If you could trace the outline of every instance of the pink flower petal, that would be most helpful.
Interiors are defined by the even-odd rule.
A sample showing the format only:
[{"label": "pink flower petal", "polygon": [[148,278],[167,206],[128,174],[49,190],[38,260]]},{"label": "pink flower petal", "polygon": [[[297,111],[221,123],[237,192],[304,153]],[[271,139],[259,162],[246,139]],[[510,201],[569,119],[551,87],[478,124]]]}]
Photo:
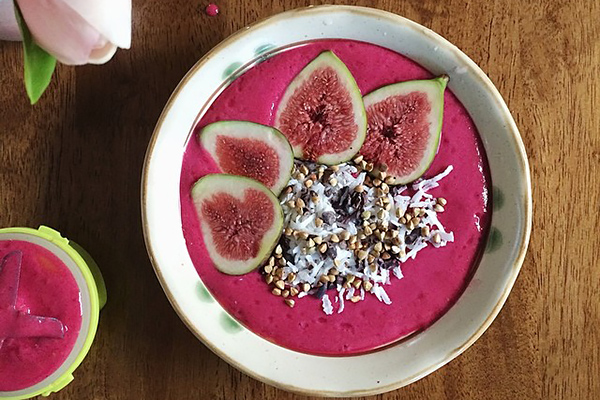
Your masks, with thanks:
[{"label": "pink flower petal", "polygon": [[83,19],[77,12],[72,9],[62,0],[17,0],[28,27],[36,41],[40,46],[53,55],[63,64],[78,65],[87,63],[92,52],[99,42],[103,39],[100,33]]},{"label": "pink flower petal", "polygon": [[21,40],[21,36],[19,28],[16,19],[12,0],[0,0],[0,40],[6,40],[17,41]]},{"label": "pink flower petal", "polygon": [[106,42],[103,46],[98,48],[94,49],[90,55],[89,62],[91,64],[103,64],[110,60],[116,52],[118,47],[110,42]]},{"label": "pink flower petal", "polygon": [[78,13],[105,38],[110,42],[121,48],[129,48],[131,43],[131,0],[63,0],[66,4]]}]

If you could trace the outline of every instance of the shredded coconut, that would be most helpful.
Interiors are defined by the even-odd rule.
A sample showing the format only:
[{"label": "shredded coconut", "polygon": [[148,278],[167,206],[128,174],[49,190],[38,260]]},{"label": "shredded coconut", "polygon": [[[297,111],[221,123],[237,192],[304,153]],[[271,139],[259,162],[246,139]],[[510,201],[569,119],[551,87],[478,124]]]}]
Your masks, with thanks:
[{"label": "shredded coconut", "polygon": [[322,298],[322,307],[325,314],[330,315],[333,313],[333,307],[330,299],[328,295],[326,293]]},{"label": "shredded coconut", "polygon": [[345,290],[342,286],[342,288],[338,289],[338,295],[339,303],[339,307],[337,312],[339,313],[343,312],[345,306],[344,301],[344,294]]},{"label": "shredded coconut", "polygon": [[[442,179],[453,171],[452,164],[439,174],[428,179],[420,179],[410,186],[390,187],[388,192],[381,193],[382,188],[372,184],[373,178],[367,178],[367,172],[360,170],[353,164],[343,164],[333,168],[296,160],[294,175],[280,199],[284,215],[284,235],[280,243],[283,249],[282,275],[275,279],[285,280],[290,286],[301,287],[305,284],[310,285],[310,291],[299,291],[298,300],[310,293],[321,298],[323,311],[328,315],[333,314],[333,305],[328,293],[330,289],[338,291],[333,301],[337,304],[337,313],[343,312],[345,305],[344,300],[361,301],[369,293],[385,304],[393,303],[383,286],[393,284],[392,275],[397,279],[403,279],[401,264],[416,257],[418,252],[430,246],[440,248],[455,240],[453,233],[446,230],[439,218],[438,200],[427,191],[439,187]],[[352,240],[360,242],[359,250],[352,247]],[[374,225],[377,232],[369,233]],[[364,250],[365,258],[359,256]]]}]

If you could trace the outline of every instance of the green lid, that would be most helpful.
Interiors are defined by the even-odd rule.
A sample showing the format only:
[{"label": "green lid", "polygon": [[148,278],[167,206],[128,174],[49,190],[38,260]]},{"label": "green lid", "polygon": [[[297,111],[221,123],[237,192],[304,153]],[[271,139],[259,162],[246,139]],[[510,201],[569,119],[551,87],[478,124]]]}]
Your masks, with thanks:
[{"label": "green lid", "polygon": [[[14,392],[0,392],[0,398],[5,399],[18,400],[31,398],[39,395],[48,396],[52,393],[60,391],[74,379],[72,374],[86,356],[92,344],[98,327],[99,313],[106,303],[107,299],[106,287],[100,271],[96,263],[88,253],[76,243],[68,240],[55,230],[45,226],[40,226],[38,230],[27,228],[8,228],[0,229],[0,241],[2,234],[15,234],[31,236],[43,239],[55,245],[66,253],[74,262],[80,270],[88,287],[90,295],[90,323],[86,338],[79,353],[71,364],[67,366],[63,365],[60,369],[67,367],[61,375],[43,388],[30,392],[26,389],[17,391],[18,395],[6,395],[1,394]],[[80,331],[80,335],[85,333]]]}]

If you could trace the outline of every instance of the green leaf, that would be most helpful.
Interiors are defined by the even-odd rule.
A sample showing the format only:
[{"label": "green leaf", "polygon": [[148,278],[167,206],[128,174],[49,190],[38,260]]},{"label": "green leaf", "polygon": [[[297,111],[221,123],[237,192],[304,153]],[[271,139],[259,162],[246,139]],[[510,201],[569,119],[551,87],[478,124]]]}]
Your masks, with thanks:
[{"label": "green leaf", "polygon": [[16,18],[23,38],[24,58],[24,79],[26,90],[32,105],[36,103],[42,95],[50,83],[56,64],[56,59],[36,44],[23,18],[17,3],[14,2]]}]

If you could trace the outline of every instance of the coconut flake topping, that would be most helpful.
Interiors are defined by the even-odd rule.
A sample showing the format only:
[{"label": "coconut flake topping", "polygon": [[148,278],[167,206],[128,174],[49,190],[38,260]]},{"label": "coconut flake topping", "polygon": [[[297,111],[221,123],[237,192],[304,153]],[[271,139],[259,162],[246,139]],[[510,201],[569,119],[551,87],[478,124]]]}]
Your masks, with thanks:
[{"label": "coconut flake topping", "polygon": [[451,165],[433,178],[416,180],[411,186],[389,186],[385,171],[378,173],[377,179],[368,175],[368,166],[359,157],[355,161],[356,165],[348,163],[330,167],[302,161],[295,161],[295,170],[286,190],[279,196],[284,213],[284,233],[272,256],[261,270],[267,283],[275,286],[274,293],[285,297],[297,295],[298,299],[310,294],[321,299],[324,313],[330,315],[334,313],[334,306],[328,294],[329,290],[337,290],[334,298],[338,314],[344,311],[346,299],[356,304],[370,294],[388,306],[392,301],[383,286],[392,284],[391,276],[402,280],[401,264],[416,257],[420,251],[430,246],[440,248],[454,241],[454,235],[444,227],[438,216],[447,204],[446,199],[433,197],[427,191],[440,186],[439,182],[454,170]]}]

